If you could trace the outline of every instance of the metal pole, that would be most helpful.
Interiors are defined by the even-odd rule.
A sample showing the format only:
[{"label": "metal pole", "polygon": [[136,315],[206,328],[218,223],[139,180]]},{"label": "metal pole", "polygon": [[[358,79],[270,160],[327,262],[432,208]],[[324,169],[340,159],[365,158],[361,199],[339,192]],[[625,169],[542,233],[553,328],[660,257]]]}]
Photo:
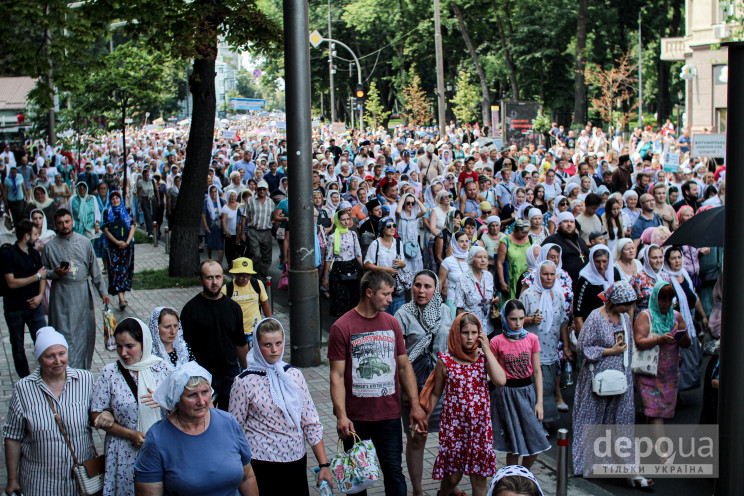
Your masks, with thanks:
[{"label": "metal pole", "polygon": [[266,280],[265,287],[269,301],[270,305],[270,309],[273,316],[274,313],[274,307],[273,302],[274,304],[272,288],[273,289],[272,277],[267,275]]},{"label": "metal pole", "polygon": [[435,33],[434,37],[435,45],[436,70],[437,86],[438,110],[438,122],[440,139],[444,139],[445,133],[444,129],[445,125],[445,101],[444,86],[443,63],[443,55],[441,33],[440,6],[439,0],[434,0],[434,11]]},{"label": "metal pole", "polygon": [[[52,82],[53,74],[53,70],[49,47],[51,40],[51,32],[49,28],[46,28],[44,35],[44,46],[43,51],[48,65],[47,72],[45,76],[45,81],[52,96],[52,99],[54,99],[55,90]],[[56,144],[55,121],[55,115],[54,102],[47,112],[47,139],[49,146],[53,148]],[[45,16],[48,16],[49,12],[49,6],[47,5],[44,10]]]},{"label": "metal pole", "polygon": [[[126,126],[125,122],[126,118],[126,97],[122,101],[122,128],[123,134],[122,139],[123,151],[123,161],[122,166],[124,170],[122,185],[122,194],[123,198],[122,201],[124,202],[127,196],[128,192],[128,176],[127,172],[128,168],[127,160],[126,137]],[[136,217],[136,212],[134,212],[134,213]]]},{"label": "metal pole", "polygon": [[568,469],[568,465],[567,461],[569,444],[568,431],[565,427],[558,429],[558,456],[557,467],[556,496],[567,496]]},{"label": "metal pole", "polygon": [[[334,83],[333,54],[334,45],[331,41],[329,45],[329,55],[328,59],[329,67],[330,93],[331,121],[332,123],[336,122],[335,94]],[[328,38],[332,40],[332,27],[331,4],[332,1],[328,0]]]},{"label": "metal pole", "polygon": [[[744,361],[740,358],[744,347],[744,334],[740,332],[740,309],[744,307],[744,294],[737,285],[744,275],[744,265],[734,257],[729,257],[723,268],[722,341],[720,352],[720,381],[718,414],[720,442],[719,490],[717,494],[726,495],[744,494],[744,479],[741,468],[744,463],[744,424],[741,420],[741,413],[744,409]],[[744,42],[732,42],[721,44],[728,47],[729,80],[728,85],[728,118],[726,148],[726,161],[730,164],[737,164],[744,160],[744,142],[741,138],[741,133],[744,128]],[[740,226],[738,213],[744,209],[744,195],[734,194],[727,196],[724,236],[724,253],[735,254],[744,241],[744,232]],[[744,171],[737,167],[732,167],[726,178],[728,190],[739,192],[744,184]]]},{"label": "metal pole", "polygon": [[638,22],[638,47],[639,51],[638,60],[638,74],[639,96],[639,127],[643,127],[643,92],[642,69],[642,32],[641,11],[639,11]]},{"label": "metal pole", "polygon": [[159,237],[159,229],[158,224],[155,220],[153,223],[154,238],[153,239],[153,247],[157,248],[158,247]]},{"label": "metal pole", "polygon": [[320,365],[320,326],[318,272],[315,266],[314,239],[312,171],[312,147],[310,70],[308,2],[304,0],[283,0],[285,63],[285,75],[287,118],[287,152],[289,172],[289,189],[292,193],[289,205],[289,216],[292,220],[292,234],[290,241],[289,297],[291,348],[291,361],[293,365],[303,367]]},{"label": "metal pole", "polygon": [[170,234],[169,227],[165,227],[164,240],[164,245],[165,253],[168,254],[170,253]]}]

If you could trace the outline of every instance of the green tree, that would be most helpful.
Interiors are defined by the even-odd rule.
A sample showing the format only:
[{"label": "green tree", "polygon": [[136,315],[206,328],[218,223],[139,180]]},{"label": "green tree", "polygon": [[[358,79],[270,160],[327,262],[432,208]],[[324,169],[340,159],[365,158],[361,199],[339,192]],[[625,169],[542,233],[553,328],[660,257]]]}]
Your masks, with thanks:
[{"label": "green tree", "polygon": [[46,0],[42,2],[27,1],[13,2],[3,2],[4,27],[0,32],[0,70],[7,75],[24,75],[37,79],[37,84],[28,96],[34,111],[32,118],[39,118],[44,121],[38,128],[46,128],[47,141],[54,143],[55,139],[54,127],[55,117],[54,111],[55,95],[62,99],[68,91],[78,88],[79,76],[96,65],[96,59],[106,49],[102,39],[108,35],[108,23],[100,17],[83,15],[82,9],[71,8],[67,0]]},{"label": "green tree", "polygon": [[391,113],[390,111],[386,111],[380,100],[380,96],[377,87],[376,82],[372,81],[370,84],[367,98],[365,104],[365,120],[372,121],[374,129],[379,125],[386,125]]},{"label": "green tree", "polygon": [[470,123],[477,120],[479,112],[479,106],[481,102],[481,96],[479,90],[472,81],[471,75],[461,69],[458,74],[457,85],[457,89],[455,95],[451,101],[453,105],[453,111],[456,117],[461,124]]},{"label": "green tree", "polygon": [[415,69],[415,64],[410,69],[408,75],[409,82],[405,87],[403,91],[405,109],[404,114],[409,120],[411,125],[429,125],[433,117],[430,103],[427,101],[426,94],[421,87],[421,79]]},{"label": "green tree", "polygon": [[196,250],[202,201],[205,190],[212,149],[216,111],[215,88],[215,59],[218,53],[218,40],[223,41],[235,49],[252,52],[267,57],[276,51],[281,41],[281,25],[264,12],[256,0],[196,0],[189,2],[181,0],[140,0],[136,2],[122,2],[118,0],[99,0],[86,6],[92,15],[125,21],[124,33],[141,39],[154,49],[187,60],[193,60],[193,70],[189,78],[189,86],[193,99],[192,119],[179,201],[174,216],[169,271],[170,276],[192,276],[198,268],[198,254]]},{"label": "green tree", "polygon": [[101,60],[98,67],[79,80],[79,86],[70,95],[70,110],[65,111],[74,127],[79,130],[85,128],[91,117],[104,116],[119,129],[123,126],[122,118],[125,112],[127,118],[141,120],[146,112],[161,108],[177,94],[174,74],[182,73],[185,68],[184,63],[179,60],[170,59],[162,53],[152,51],[138,43],[132,41],[116,47],[114,51]]}]

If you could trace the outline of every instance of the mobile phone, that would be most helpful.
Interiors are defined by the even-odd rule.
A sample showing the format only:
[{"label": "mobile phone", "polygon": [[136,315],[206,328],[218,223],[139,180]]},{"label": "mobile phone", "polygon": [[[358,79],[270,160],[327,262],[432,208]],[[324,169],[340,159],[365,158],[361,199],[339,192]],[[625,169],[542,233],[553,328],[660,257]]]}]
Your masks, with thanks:
[{"label": "mobile phone", "polygon": [[625,344],[625,333],[622,331],[618,331],[614,333],[614,336],[616,344],[620,344],[621,345]]},{"label": "mobile phone", "polygon": [[63,261],[61,262],[60,263],[60,268],[64,270],[68,269],[70,265],[69,261]]},{"label": "mobile phone", "polygon": [[674,334],[674,338],[678,341],[679,341],[683,338],[686,333],[687,332],[684,331],[680,332],[676,332],[678,333]]}]

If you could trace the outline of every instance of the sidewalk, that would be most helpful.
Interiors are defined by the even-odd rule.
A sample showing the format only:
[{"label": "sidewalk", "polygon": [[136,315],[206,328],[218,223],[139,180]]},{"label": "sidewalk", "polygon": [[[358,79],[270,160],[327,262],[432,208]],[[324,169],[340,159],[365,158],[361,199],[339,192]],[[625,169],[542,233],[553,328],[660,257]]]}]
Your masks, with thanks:
[{"label": "sidewalk", "polygon": [[[329,460],[336,452],[336,422],[332,412],[329,379],[329,368],[326,358],[327,348],[321,350],[322,363],[316,367],[302,369],[325,429],[325,446]],[[162,305],[172,306],[180,312],[185,303],[198,292],[198,288],[173,288],[168,289],[137,291],[127,296],[130,306],[122,313],[115,307],[113,311],[117,320],[127,317],[137,317],[148,323],[151,311],[156,307]],[[5,319],[0,319],[0,414],[0,423],[4,424],[14,384],[18,379],[14,369]],[[135,271],[166,267],[168,262],[162,243],[158,249],[148,244],[136,245]],[[438,435],[430,434],[427,441],[424,463],[424,490],[426,495],[435,495],[439,486],[430,476],[438,450]],[[96,378],[103,366],[116,360],[116,352],[107,351],[103,344],[99,300],[97,313],[98,329],[96,348],[91,370]],[[554,495],[556,485],[555,470],[538,460],[532,468],[546,495]],[[568,495],[583,496],[609,494],[598,487],[581,479],[569,479]],[[314,481],[314,469],[318,464],[308,446],[308,481]],[[27,337],[25,345],[27,356],[32,369],[36,366],[31,340]],[[289,331],[288,313],[277,307],[274,314]],[[371,496],[385,494],[381,480],[367,493]],[[94,436],[98,450],[102,451],[103,437],[99,431]],[[460,488],[471,495],[471,490],[468,478],[464,477]],[[0,467],[0,490],[4,489],[6,481],[5,469]],[[408,476],[403,452],[404,475]],[[288,345],[285,360],[290,362]],[[0,461],[4,465],[4,451]],[[499,456],[499,461],[503,464],[504,458]],[[410,480],[407,486],[411,492]]]}]

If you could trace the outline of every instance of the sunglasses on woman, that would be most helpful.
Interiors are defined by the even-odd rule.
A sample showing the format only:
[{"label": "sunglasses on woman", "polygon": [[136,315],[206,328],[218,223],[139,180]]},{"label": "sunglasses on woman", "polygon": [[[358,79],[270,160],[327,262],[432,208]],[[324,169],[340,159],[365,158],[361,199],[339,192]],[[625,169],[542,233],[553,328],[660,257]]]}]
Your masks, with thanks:
[{"label": "sunglasses on woman", "polygon": [[396,228],[396,224],[392,223],[394,224],[389,224],[385,226],[386,229],[393,228],[393,229]]},{"label": "sunglasses on woman", "polygon": [[412,202],[407,202],[406,201],[405,206],[412,206],[415,204]]}]

